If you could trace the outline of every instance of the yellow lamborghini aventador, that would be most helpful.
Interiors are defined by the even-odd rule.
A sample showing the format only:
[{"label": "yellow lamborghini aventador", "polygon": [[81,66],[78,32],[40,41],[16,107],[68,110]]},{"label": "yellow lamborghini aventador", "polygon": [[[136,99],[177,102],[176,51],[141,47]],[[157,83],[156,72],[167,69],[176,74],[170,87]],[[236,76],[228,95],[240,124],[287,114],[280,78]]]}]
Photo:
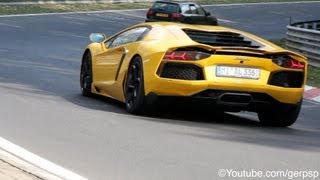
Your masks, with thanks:
[{"label": "yellow lamborghini aventador", "polygon": [[190,99],[190,103],[201,100],[214,109],[218,108],[228,111],[239,111],[243,110],[257,112],[261,123],[276,126],[289,126],[295,122],[299,114],[306,80],[307,66],[306,58],[298,54],[281,48],[267,41],[245,32],[220,26],[190,25],[181,23],[159,22],[152,23],[141,23],[128,28],[108,38],[103,34],[95,33],[90,35],[92,43],[88,45],[83,54],[80,79],[81,90],[83,95],[88,96],[92,93],[98,94],[116,99],[125,103],[126,109],[129,113],[140,113],[144,108],[146,103],[151,103],[162,97],[166,97]]}]

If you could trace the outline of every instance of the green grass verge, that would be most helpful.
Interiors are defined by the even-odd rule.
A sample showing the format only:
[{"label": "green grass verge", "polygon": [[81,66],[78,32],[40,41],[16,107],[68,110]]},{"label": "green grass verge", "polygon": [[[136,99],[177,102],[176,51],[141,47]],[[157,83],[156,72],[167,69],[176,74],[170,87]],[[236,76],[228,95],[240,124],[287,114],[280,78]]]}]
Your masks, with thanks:
[{"label": "green grass verge", "polygon": [[146,8],[150,7],[150,3],[126,3],[116,4],[106,3],[102,4],[98,3],[94,3],[92,4],[57,4],[35,5],[1,5],[0,8],[0,15],[19,14],[40,13],[44,13],[65,12],[86,11],[93,11],[119,9],[129,9]]},{"label": "green grass verge", "polygon": [[309,66],[308,71],[307,84],[311,86],[318,87],[320,87],[320,68],[316,68],[316,67]]}]

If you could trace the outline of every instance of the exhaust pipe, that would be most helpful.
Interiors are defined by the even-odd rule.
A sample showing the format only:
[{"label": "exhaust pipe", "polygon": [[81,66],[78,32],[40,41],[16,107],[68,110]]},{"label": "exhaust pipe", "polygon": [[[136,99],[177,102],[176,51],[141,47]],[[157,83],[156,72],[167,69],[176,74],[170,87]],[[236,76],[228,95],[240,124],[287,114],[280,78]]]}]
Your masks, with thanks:
[{"label": "exhaust pipe", "polygon": [[246,106],[250,104],[252,100],[252,96],[250,94],[242,93],[223,93],[225,94],[220,95],[217,102],[219,104],[235,106]]}]

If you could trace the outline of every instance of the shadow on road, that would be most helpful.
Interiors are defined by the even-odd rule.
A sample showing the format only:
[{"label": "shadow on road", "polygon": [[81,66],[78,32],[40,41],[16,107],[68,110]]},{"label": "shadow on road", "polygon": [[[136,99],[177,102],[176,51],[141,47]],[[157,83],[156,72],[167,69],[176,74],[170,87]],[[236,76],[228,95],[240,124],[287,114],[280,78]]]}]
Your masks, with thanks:
[{"label": "shadow on road", "polygon": [[320,140],[319,142],[320,133],[318,124],[312,124],[303,116],[304,112],[293,126],[285,128],[270,127],[262,126],[258,121],[258,119],[254,113],[219,113],[212,111],[197,109],[193,109],[177,110],[177,108],[171,107],[167,107],[155,112],[151,113],[146,116],[141,117],[141,119],[160,123],[174,124],[180,126],[198,129],[195,131],[186,131],[174,129],[169,131],[170,133],[179,134],[185,136],[225,141],[231,141],[237,143],[243,143],[259,145],[269,147],[283,148],[301,151],[312,151],[319,152],[320,148]]},{"label": "shadow on road", "polygon": [[[310,113],[304,109],[299,120],[291,127],[285,128],[265,127],[260,125],[254,114],[240,113],[236,114],[220,113],[195,107],[190,107],[185,109],[185,107],[170,106],[158,107],[144,115],[140,116],[136,116],[130,115],[125,111],[123,103],[108,98],[95,95],[89,98],[82,96],[77,86],[61,86],[61,84],[67,84],[66,80],[69,76],[59,78],[50,85],[42,84],[25,76],[15,76],[6,78],[0,78],[1,83],[17,84],[19,86],[23,86],[34,87],[27,91],[24,89],[18,89],[22,93],[27,93],[37,95],[41,94],[38,98],[43,98],[47,96],[54,96],[61,97],[67,101],[81,107],[93,110],[105,111],[109,112],[116,113],[120,116],[124,116],[124,121],[130,121],[134,120],[165,124],[191,128],[192,129],[196,128],[198,130],[187,131],[176,128],[169,128],[168,133],[172,133],[186,136],[216,140],[227,141],[231,141],[237,143],[243,143],[259,145],[269,147],[292,149],[300,151],[320,151],[320,133],[318,120],[309,117]],[[46,75],[53,73],[51,76],[56,76],[56,69],[55,72],[46,71]],[[75,81],[76,77],[71,77],[69,80]],[[78,85],[78,82],[72,82],[71,84]],[[36,71],[31,68],[27,71]],[[49,88],[55,85],[58,86],[55,88]],[[15,73],[20,69],[14,69]],[[9,88],[11,87],[1,86],[3,88]],[[17,91],[16,89],[11,89]]]},{"label": "shadow on road", "polygon": [[98,95],[93,94],[93,95],[89,97],[85,97],[80,94],[80,89],[78,93],[69,96],[65,96],[64,99],[76,105],[86,108],[90,109],[95,110],[110,112],[121,114],[127,114],[127,113],[124,108],[124,104],[116,100],[106,97]]}]

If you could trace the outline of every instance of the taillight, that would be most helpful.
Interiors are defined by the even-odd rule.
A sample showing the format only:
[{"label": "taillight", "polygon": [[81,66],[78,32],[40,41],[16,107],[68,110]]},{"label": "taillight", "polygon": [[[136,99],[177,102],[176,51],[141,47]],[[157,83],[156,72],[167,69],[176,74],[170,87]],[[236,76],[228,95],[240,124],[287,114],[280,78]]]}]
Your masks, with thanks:
[{"label": "taillight", "polygon": [[210,57],[210,54],[204,53],[205,52],[193,51],[174,51],[172,52],[167,52],[164,57],[163,59],[166,60],[187,60],[185,61],[192,60],[199,60],[204,59]]},{"label": "taillight", "polygon": [[179,18],[184,17],[179,13],[172,13],[172,18]]},{"label": "taillight", "polygon": [[284,55],[279,55],[281,56],[276,56],[272,58],[272,61],[276,64],[280,66],[285,68],[298,69],[304,69],[305,65],[305,63],[303,62],[298,61],[288,56]]},{"label": "taillight", "polygon": [[150,8],[147,12],[147,15],[152,15],[153,13],[153,12]]}]

